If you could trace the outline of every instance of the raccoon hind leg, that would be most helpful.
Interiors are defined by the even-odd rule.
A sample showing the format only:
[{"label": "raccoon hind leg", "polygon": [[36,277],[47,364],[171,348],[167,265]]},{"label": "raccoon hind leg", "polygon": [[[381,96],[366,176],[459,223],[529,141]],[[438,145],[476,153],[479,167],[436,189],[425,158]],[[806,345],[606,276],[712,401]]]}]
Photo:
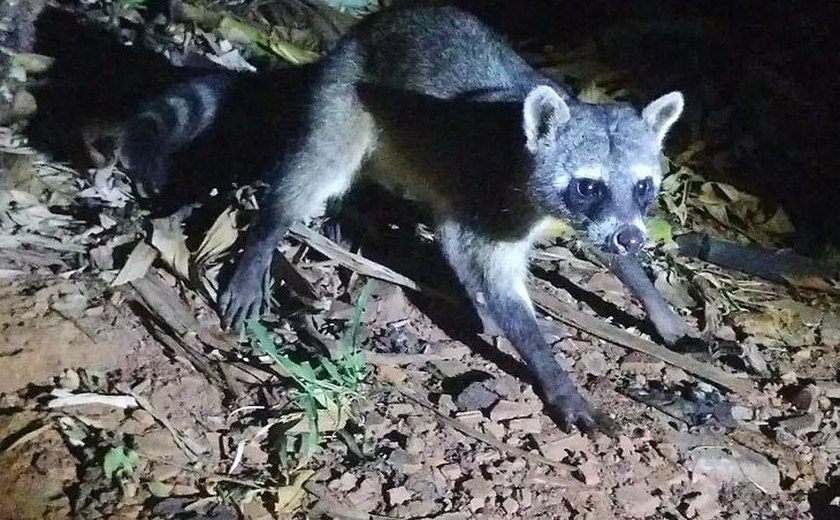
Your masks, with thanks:
[{"label": "raccoon hind leg", "polygon": [[161,96],[144,105],[127,124],[119,148],[119,159],[127,169],[129,176],[143,195],[159,194],[172,181],[171,160],[174,153],[194,140],[212,124],[231,82],[231,76],[218,74],[197,78],[188,82],[174,86]]}]

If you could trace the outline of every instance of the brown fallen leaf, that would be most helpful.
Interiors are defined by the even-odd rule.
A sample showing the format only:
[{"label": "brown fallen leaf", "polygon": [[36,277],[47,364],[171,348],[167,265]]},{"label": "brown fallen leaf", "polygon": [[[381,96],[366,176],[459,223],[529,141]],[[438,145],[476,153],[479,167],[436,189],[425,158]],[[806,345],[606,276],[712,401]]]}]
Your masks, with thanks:
[{"label": "brown fallen leaf", "polygon": [[239,231],[236,225],[238,215],[238,211],[232,207],[228,207],[219,215],[205,236],[195,253],[195,261],[197,265],[201,266],[212,263],[235,243],[239,235]]},{"label": "brown fallen leaf", "polygon": [[162,259],[174,270],[176,274],[184,279],[189,279],[189,260],[190,254],[186,244],[186,237],[183,232],[182,223],[182,219],[174,215],[169,217],[156,219],[152,221],[153,229],[151,243],[158,250]]},{"label": "brown fallen leaf", "polygon": [[131,252],[125,264],[111,284],[114,287],[137,280],[145,276],[154,261],[158,256],[158,251],[141,240]]}]

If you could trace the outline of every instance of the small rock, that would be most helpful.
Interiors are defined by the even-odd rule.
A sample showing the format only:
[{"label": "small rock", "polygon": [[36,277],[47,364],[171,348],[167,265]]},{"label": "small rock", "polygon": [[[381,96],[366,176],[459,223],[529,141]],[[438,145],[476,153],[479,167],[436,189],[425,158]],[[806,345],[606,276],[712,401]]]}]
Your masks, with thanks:
[{"label": "small rock", "polygon": [[513,498],[508,498],[503,501],[502,506],[505,511],[508,515],[514,515],[519,509],[519,505]]},{"label": "small rock", "polygon": [[585,484],[589,486],[594,486],[600,483],[600,479],[598,470],[598,466],[592,459],[583,464],[574,472],[574,476],[580,480]]},{"label": "small rock", "polygon": [[271,513],[266,509],[261,500],[252,500],[240,504],[239,507],[245,520],[255,520],[268,518],[272,517]]},{"label": "small rock", "polygon": [[496,450],[483,450],[485,451],[480,451],[475,454],[474,459],[475,464],[482,466],[493,463],[499,459],[499,452]]},{"label": "small rock", "polygon": [[389,365],[382,365],[377,367],[379,375],[384,381],[394,383],[400,383],[407,379],[408,375],[405,371],[398,367]]},{"label": "small rock", "polygon": [[475,410],[471,411],[460,412],[455,414],[455,418],[464,424],[470,427],[475,428],[484,421],[484,415],[479,411]]},{"label": "small rock", "polygon": [[369,512],[378,506],[381,499],[381,484],[378,479],[369,477],[362,480],[356,490],[347,493],[346,497],[349,504],[359,511]]},{"label": "small rock", "polygon": [[454,481],[458,480],[462,475],[461,467],[457,464],[446,464],[438,468],[441,473],[447,480]]},{"label": "small rock", "polygon": [[406,447],[406,452],[412,455],[417,455],[421,453],[425,450],[426,444],[422,439],[417,436],[412,436],[407,440]]},{"label": "small rock", "polygon": [[692,378],[685,371],[679,368],[668,365],[663,370],[663,374],[662,378],[665,383],[675,384],[690,380]]},{"label": "small rock", "polygon": [[741,423],[749,422],[755,419],[755,414],[753,409],[749,407],[739,406],[737,405],[732,407],[730,411],[732,418]]},{"label": "small rock", "polygon": [[840,315],[834,313],[826,312],[823,317],[820,326],[820,331],[822,343],[824,345],[830,345],[832,346],[840,344]]},{"label": "small rock", "polygon": [[438,506],[434,501],[426,500],[413,500],[400,507],[398,513],[400,517],[417,518],[426,518],[433,515]]},{"label": "small rock", "polygon": [[540,446],[539,449],[543,456],[553,461],[559,461],[565,459],[571,453],[587,450],[590,448],[590,441],[578,432]]},{"label": "small rock", "polygon": [[496,422],[487,421],[483,423],[484,430],[492,436],[497,439],[503,439],[506,433],[506,430],[504,426]]},{"label": "small rock", "polygon": [[389,457],[389,463],[398,471],[406,475],[410,475],[416,473],[421,470],[422,465],[416,461],[413,457],[403,450],[398,449],[393,451]]},{"label": "small rock", "polygon": [[462,410],[483,410],[488,408],[494,404],[499,398],[497,394],[489,390],[485,382],[473,382],[465,387],[463,391],[456,397],[455,404]]},{"label": "small rock", "polygon": [[666,367],[666,363],[659,361],[652,361],[649,356],[636,352],[632,352],[621,358],[621,363],[622,369],[628,371],[640,374],[657,374]]},{"label": "small rock", "polygon": [[737,335],[735,331],[731,326],[727,325],[723,325],[718,327],[714,334],[719,338],[728,341],[737,341]]},{"label": "small rock", "polygon": [[389,505],[394,506],[399,505],[407,501],[411,498],[411,494],[404,485],[399,487],[393,488],[386,491],[386,493]]},{"label": "small rock", "polygon": [[517,402],[506,400],[500,400],[493,408],[490,413],[491,420],[498,422],[531,415],[536,411],[533,406],[526,403]]},{"label": "small rock", "polygon": [[840,383],[832,382],[821,382],[820,386],[824,395],[830,399],[840,399]]},{"label": "small rock", "polygon": [[353,473],[349,472],[344,472],[341,476],[336,482],[335,488],[337,491],[346,492],[351,490],[355,488],[358,481],[357,477]]},{"label": "small rock", "polygon": [[413,405],[408,403],[395,403],[390,405],[389,410],[390,414],[395,417],[412,415],[416,415],[417,411]]},{"label": "small rock", "polygon": [[815,414],[811,413],[807,413],[803,415],[783,420],[779,422],[779,427],[787,430],[796,436],[801,437],[809,433],[816,431],[818,426],[819,422]]},{"label": "small rock", "polygon": [[508,425],[511,430],[519,431],[524,433],[537,434],[542,433],[540,417],[530,417],[528,418],[523,418],[511,420]]},{"label": "small rock", "polygon": [[778,467],[762,455],[747,449],[734,446],[698,446],[691,449],[684,466],[692,474],[692,482],[699,483],[701,482],[719,484],[727,482],[749,482],[767,494],[778,494],[781,489],[780,485],[781,479]]},{"label": "small rock", "polygon": [[444,379],[454,378],[469,371],[470,367],[461,361],[454,359],[448,359],[446,360],[440,360],[432,361],[431,365],[436,368]]},{"label": "small rock", "polygon": [[462,487],[470,493],[474,497],[485,499],[494,493],[491,483],[482,478],[471,478],[463,483]]},{"label": "small rock", "polygon": [[472,512],[476,512],[484,507],[485,502],[483,499],[475,498],[474,498],[469,501],[468,506],[468,507]]},{"label": "small rock", "polygon": [[588,350],[581,357],[579,363],[582,366],[583,372],[594,376],[601,376],[605,375],[608,369],[608,364],[605,355],[599,350]]},{"label": "small rock", "polygon": [[684,498],[681,508],[685,511],[685,517],[701,520],[710,520],[718,518],[722,509],[718,501],[716,488],[709,488],[698,493],[694,493]]},{"label": "small rock", "polygon": [[65,369],[61,377],[59,378],[58,383],[62,388],[69,390],[77,390],[80,385],[80,377],[77,371],[70,369]]},{"label": "small rock", "polygon": [[452,396],[448,394],[442,394],[438,401],[438,408],[441,413],[448,415],[452,413],[457,411],[457,407],[454,402]]},{"label": "small rock", "polygon": [[526,509],[531,507],[532,503],[532,494],[529,489],[520,488],[518,491],[518,502],[521,508]]},{"label": "small rock", "polygon": [[616,490],[615,494],[616,500],[630,516],[641,518],[649,517],[655,513],[661,502],[660,498],[651,494],[645,485],[637,484],[622,487]]}]

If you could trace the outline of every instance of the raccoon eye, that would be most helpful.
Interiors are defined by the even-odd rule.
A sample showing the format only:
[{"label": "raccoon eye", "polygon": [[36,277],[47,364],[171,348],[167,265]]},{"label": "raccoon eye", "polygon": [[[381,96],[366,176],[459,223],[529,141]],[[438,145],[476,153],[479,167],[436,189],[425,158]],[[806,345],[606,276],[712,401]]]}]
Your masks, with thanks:
[{"label": "raccoon eye", "polygon": [[581,179],[576,182],[576,190],[582,197],[587,198],[597,198],[601,193],[601,184],[596,181],[588,179]]},{"label": "raccoon eye", "polygon": [[648,194],[653,188],[652,180],[649,178],[645,178],[645,179],[638,181],[635,187],[635,190],[638,197],[642,198]]}]

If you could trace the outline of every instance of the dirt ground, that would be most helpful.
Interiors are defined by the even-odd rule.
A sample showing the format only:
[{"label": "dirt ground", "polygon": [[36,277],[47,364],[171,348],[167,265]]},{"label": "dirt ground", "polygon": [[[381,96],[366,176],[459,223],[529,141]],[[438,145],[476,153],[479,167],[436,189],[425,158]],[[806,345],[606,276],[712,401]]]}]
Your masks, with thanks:
[{"label": "dirt ground", "polygon": [[[372,233],[370,252],[341,238],[342,219],[314,231],[297,230],[276,267],[277,302],[265,323],[279,351],[299,361],[335,356],[355,326],[367,373],[339,417],[320,408],[316,433],[301,403],[301,381],[253,340],[224,334],[212,306],[216,274],[238,236],[231,215],[224,212],[201,240],[188,240],[176,217],[153,220],[135,208],[114,167],[77,172],[26,147],[15,127],[0,132],[4,166],[0,194],[0,519],[194,518],[487,519],[503,518],[840,519],[840,320],[836,284],[776,284],[676,255],[662,238],[648,257],[658,286],[695,329],[706,331],[706,343],[685,353],[670,353],[649,341],[652,332],[639,305],[608,270],[574,241],[552,237],[540,242],[532,258],[535,297],[542,324],[559,360],[596,406],[614,417],[621,429],[616,437],[563,432],[547,415],[514,350],[503,338],[474,332],[474,317],[458,299],[445,298],[453,286],[423,227],[410,231],[415,261],[380,264],[377,249],[397,248],[392,227]],[[750,214],[756,226],[716,208],[725,203],[740,208],[759,200],[726,184],[704,180],[697,171],[720,155],[689,144],[674,154],[671,180],[694,188],[667,192],[657,215],[686,216],[672,231],[733,229],[764,244],[772,241],[769,225],[778,213]],[[370,291],[363,311],[356,298]]]}]

